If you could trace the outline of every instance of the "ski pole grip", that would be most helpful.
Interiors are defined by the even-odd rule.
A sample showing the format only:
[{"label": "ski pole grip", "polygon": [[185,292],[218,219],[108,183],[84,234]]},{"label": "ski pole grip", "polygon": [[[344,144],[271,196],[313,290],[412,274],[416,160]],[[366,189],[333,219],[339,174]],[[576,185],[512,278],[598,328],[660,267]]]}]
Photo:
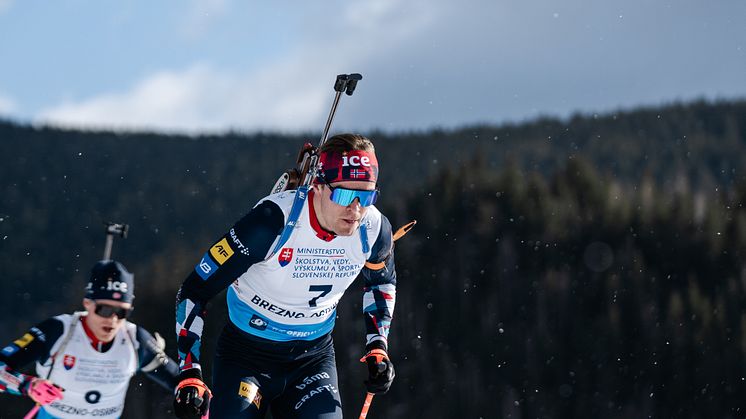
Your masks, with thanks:
[{"label": "ski pole grip", "polygon": [[358,73],[353,73],[348,76],[348,81],[345,93],[350,96],[352,95],[356,87],[358,81],[362,79],[362,75]]},{"label": "ski pole grip", "polygon": [[344,92],[348,95],[352,95],[356,87],[358,81],[362,79],[362,75],[358,73],[354,73],[350,74],[342,74],[338,75],[333,89],[337,92]]},{"label": "ski pole grip", "polygon": [[345,90],[346,89],[347,81],[347,75],[345,74],[340,74],[339,76],[338,74],[334,85],[334,91],[337,92],[341,92]]}]

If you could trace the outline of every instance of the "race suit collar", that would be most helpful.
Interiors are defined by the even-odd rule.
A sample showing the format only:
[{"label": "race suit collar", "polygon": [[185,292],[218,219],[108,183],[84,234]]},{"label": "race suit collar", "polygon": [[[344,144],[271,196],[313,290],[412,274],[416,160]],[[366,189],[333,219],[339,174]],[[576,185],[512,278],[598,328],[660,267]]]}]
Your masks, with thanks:
[{"label": "race suit collar", "polygon": [[337,235],[324,229],[320,224],[316,215],[313,203],[314,197],[314,190],[312,189],[309,193],[309,215],[310,223],[317,237],[327,242],[332,241]]},{"label": "race suit collar", "polygon": [[85,316],[81,316],[80,319],[84,331],[89,340],[89,342],[94,349],[99,352],[106,352],[112,345],[115,339],[109,342],[104,342],[99,340],[86,324],[85,320]]}]

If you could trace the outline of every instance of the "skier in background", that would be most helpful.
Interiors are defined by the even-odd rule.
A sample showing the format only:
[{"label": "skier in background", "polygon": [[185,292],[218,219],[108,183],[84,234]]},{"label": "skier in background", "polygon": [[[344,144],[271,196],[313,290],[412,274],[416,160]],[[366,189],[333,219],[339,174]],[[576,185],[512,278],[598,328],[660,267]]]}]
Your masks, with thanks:
[{"label": "skier in background", "polygon": [[[286,191],[265,197],[210,248],[185,280],[177,296],[177,338],[181,372],[174,403],[176,415],[181,418],[199,418],[209,410],[211,418],[261,418],[270,409],[274,418],[342,418],[342,412],[331,332],[335,322],[337,304],[345,291],[362,271],[364,280],[363,311],[367,336],[363,361],[368,365],[369,378],[365,383],[370,393],[382,393],[388,390],[394,377],[394,368],[388,356],[387,337],[394,307],[396,277],[394,262],[392,229],[389,221],[373,206],[378,196],[378,166],[373,145],[366,137],[353,134],[332,136],[320,149],[321,170],[310,192]],[[218,341],[213,369],[212,394],[203,380],[200,363],[200,344],[207,301],[227,287],[229,319]]]},{"label": "skier in background", "polygon": [[[117,418],[121,416],[130,379],[137,371],[142,371],[167,390],[172,391],[177,383],[178,367],[163,351],[165,345],[161,337],[154,338],[149,332],[126,320],[133,308],[134,292],[134,277],[121,263],[111,260],[102,260],[93,267],[83,301],[85,312],[58,315],[39,323],[18,339],[0,350],[0,392],[28,396],[41,407],[37,418]],[[36,362],[36,376],[23,374],[16,370],[31,362]]]}]

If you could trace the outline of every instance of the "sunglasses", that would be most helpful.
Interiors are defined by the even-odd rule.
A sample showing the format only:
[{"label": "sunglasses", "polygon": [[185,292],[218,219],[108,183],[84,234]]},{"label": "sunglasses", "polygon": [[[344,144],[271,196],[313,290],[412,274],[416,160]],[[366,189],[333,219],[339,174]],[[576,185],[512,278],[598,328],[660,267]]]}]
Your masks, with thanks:
[{"label": "sunglasses", "polygon": [[125,308],[102,304],[97,303],[94,311],[96,315],[106,318],[109,318],[113,315],[120,319],[124,319],[128,317],[131,312],[132,312],[133,308]]},{"label": "sunglasses", "polygon": [[358,199],[361,206],[366,207],[373,205],[376,202],[380,192],[377,188],[372,190],[364,190],[350,189],[339,187],[335,187],[326,182],[325,182],[331,191],[330,199],[337,204],[343,206],[347,206],[353,203],[355,199]]}]

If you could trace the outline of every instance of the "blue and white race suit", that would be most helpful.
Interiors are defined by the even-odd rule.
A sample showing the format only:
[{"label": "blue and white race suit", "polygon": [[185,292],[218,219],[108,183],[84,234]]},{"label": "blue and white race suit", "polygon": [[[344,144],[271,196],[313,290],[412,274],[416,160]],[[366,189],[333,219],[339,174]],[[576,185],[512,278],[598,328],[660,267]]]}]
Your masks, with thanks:
[{"label": "blue and white race suit", "polygon": [[[302,383],[315,376],[321,383],[283,402],[284,406],[271,406],[275,413],[291,405],[312,405],[299,400],[309,400],[311,390],[333,394],[333,403],[340,404],[336,392],[336,373],[330,335],[335,323],[337,305],[345,291],[362,272],[363,282],[363,313],[367,332],[366,345],[378,343],[385,347],[395,302],[396,275],[394,265],[392,229],[388,220],[373,206],[368,207],[357,232],[350,236],[337,236],[322,229],[315,216],[312,191],[304,202],[289,238],[274,252],[295,200],[296,191],[286,191],[266,197],[207,250],[182,285],[177,298],[177,340],[182,371],[200,367],[199,350],[204,320],[205,306],[210,298],[226,288],[230,323],[224,331],[218,344],[218,355],[213,382],[215,389],[215,408],[222,409],[220,389],[226,386],[218,371],[236,371],[243,366],[245,372],[242,377],[231,377],[237,382],[227,385],[225,392],[240,394],[242,386],[257,386],[256,391],[245,392],[243,409],[249,407],[256,397],[267,399],[282,398],[282,394],[268,394],[271,381],[258,378],[274,365],[305,359],[302,365],[293,364],[293,368],[308,367],[306,371],[294,371],[300,387],[306,388]],[[263,371],[253,371],[251,363],[252,353],[266,353]],[[266,405],[254,403],[258,410],[265,410]],[[318,355],[307,360],[309,351]],[[323,368],[313,370],[323,363]]]}]

